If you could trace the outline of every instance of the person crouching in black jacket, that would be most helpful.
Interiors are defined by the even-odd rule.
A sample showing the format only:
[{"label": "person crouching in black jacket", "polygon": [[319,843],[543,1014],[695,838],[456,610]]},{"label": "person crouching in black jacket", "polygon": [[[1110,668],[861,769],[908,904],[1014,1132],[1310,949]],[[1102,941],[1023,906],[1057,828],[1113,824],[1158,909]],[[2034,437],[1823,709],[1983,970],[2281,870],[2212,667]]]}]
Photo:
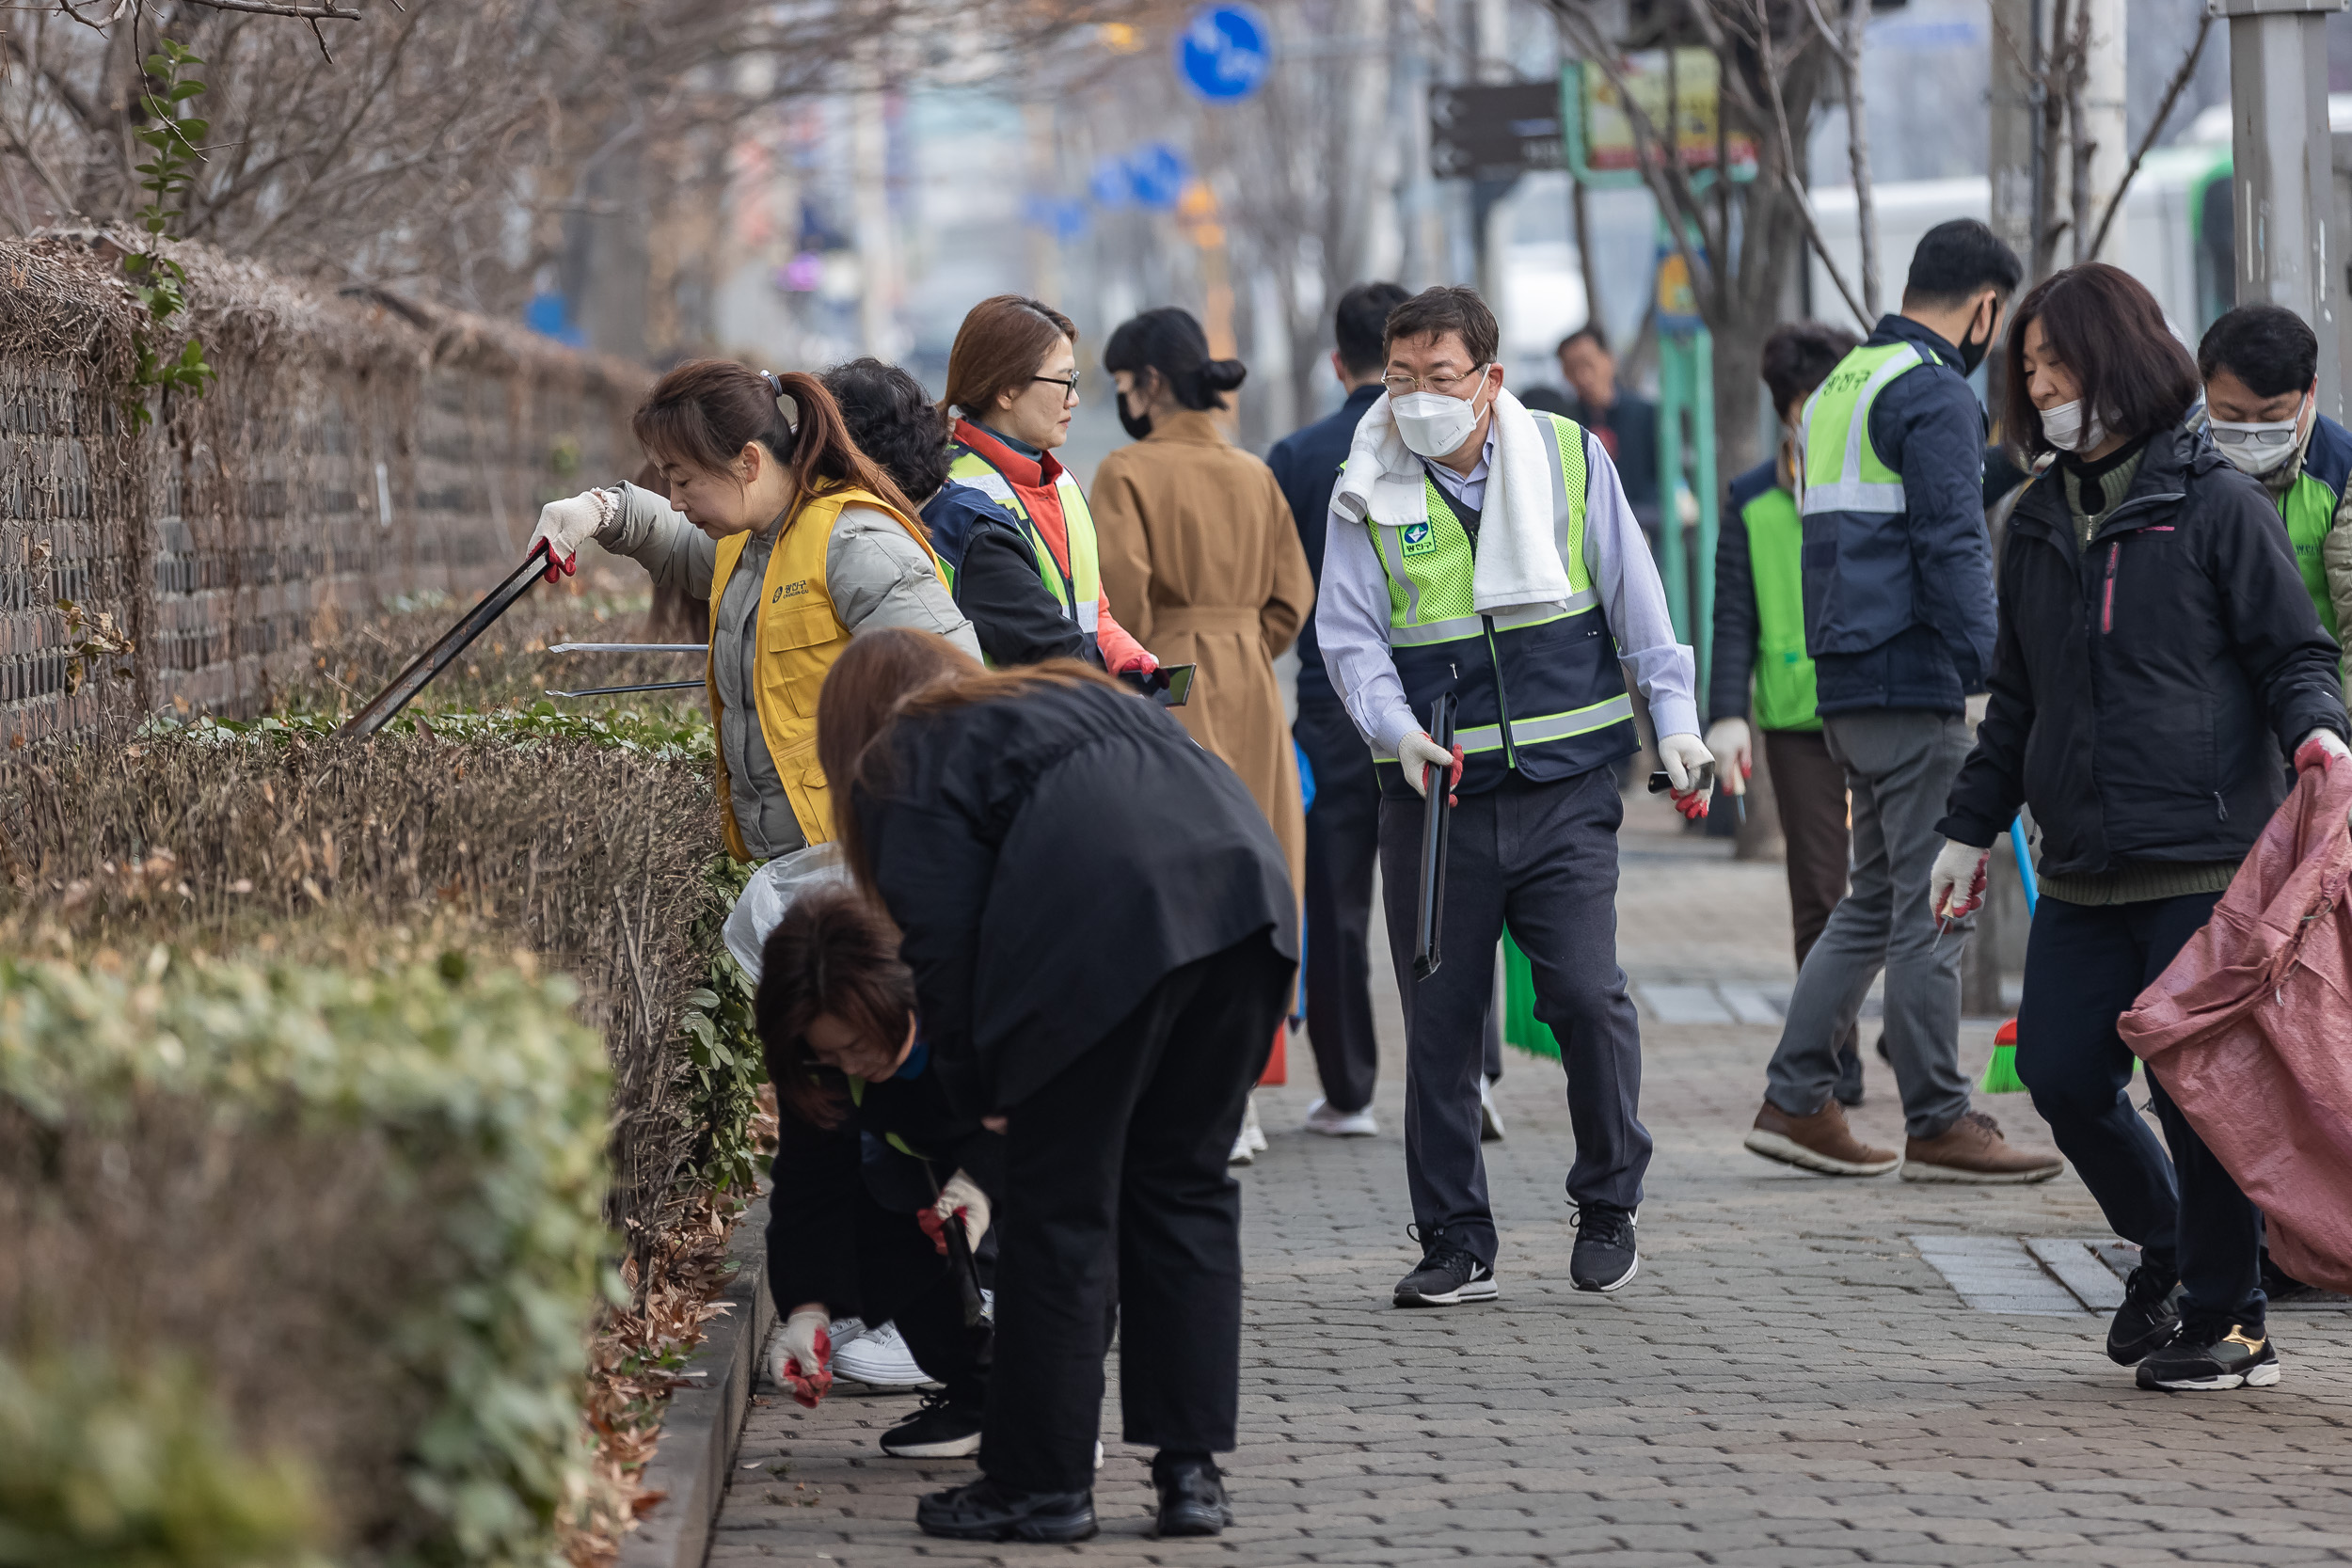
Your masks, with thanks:
[{"label": "person crouching in black jacket", "polygon": [[2029,939],[2015,1062],[2035,1103],[2116,1230],[2142,1249],[2107,1337],[2107,1354],[2148,1389],[2185,1390],[2273,1385],[2280,1375],[2257,1274],[2261,1217],[2152,1074],[2149,1088],[2172,1157],[2169,1163],[2127,1096],[2133,1062],[2116,1022],[2203,925],[2285,793],[2283,757],[2301,767],[2348,765],[2333,642],[2320,627],[2278,515],[2262,488],[2180,424],[2198,392],[2197,370],[2144,286],[2113,266],[2089,262],[2052,275],[2022,301],[2009,337],[2006,426],[2030,460],[2056,454],[2014,505],[1998,570],[1998,628],[1988,710],[1951,793],[1929,896],[1938,916],[1966,914],[1980,899],[1988,846],[2026,802],[2042,832],[2041,897]]},{"label": "person crouching in black jacket", "polygon": [[916,1522],[929,1534],[969,1540],[1077,1541],[1097,1532],[1091,1493],[1110,1298],[1120,1307],[1123,1439],[1153,1448],[1161,1535],[1217,1535],[1231,1517],[1213,1454],[1236,1446],[1241,1297],[1239,1196],[1226,1162],[1289,997],[1298,954],[1295,898],[1285,856],[1246,786],[1159,707],[1077,661],[990,673],[934,635],[899,629],[859,637],[830,671],[820,695],[818,753],[846,863],[902,931],[932,1063],[959,1114],[1007,1117],[1005,1204],[998,1230],[997,1321],[977,1481],[922,1499]]},{"label": "person crouching in black jacket", "polygon": [[[834,885],[805,892],[788,908],[764,946],[755,1017],[781,1112],[767,1243],[770,1288],[784,1321],[775,1378],[803,1406],[815,1407],[831,1386],[829,1323],[846,1316],[896,1324],[920,1369],[944,1388],[882,1438],[883,1451],[898,1457],[952,1458],[975,1453],[980,1445],[988,1329],[977,1322],[979,1282],[970,1262],[1002,1187],[1004,1137],[951,1109],[916,1025],[914,978],[898,956],[896,932],[862,895]],[[949,1215],[961,1219],[967,1245],[950,1249]]]}]

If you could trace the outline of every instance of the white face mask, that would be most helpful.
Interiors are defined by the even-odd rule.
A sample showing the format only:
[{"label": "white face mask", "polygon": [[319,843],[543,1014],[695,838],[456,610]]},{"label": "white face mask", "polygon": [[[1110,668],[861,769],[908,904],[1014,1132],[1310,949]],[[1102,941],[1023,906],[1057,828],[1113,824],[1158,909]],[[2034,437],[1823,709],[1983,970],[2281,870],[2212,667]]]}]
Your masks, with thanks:
[{"label": "white face mask", "polygon": [[2043,434],[2053,446],[2062,451],[2077,453],[2096,448],[2105,440],[2107,434],[2096,415],[2086,416],[2080,399],[2041,411]]},{"label": "white face mask", "polygon": [[2243,422],[2210,420],[2210,432],[2222,457],[2242,472],[2255,477],[2269,473],[2290,461],[2302,447],[2303,417],[2315,406],[2309,396],[2293,419],[2276,421]]},{"label": "white face mask", "polygon": [[[1474,401],[1426,390],[1391,397],[1391,409],[1400,436],[1410,451],[1423,458],[1440,459],[1461,448],[1476,428],[1481,414]],[[1482,376],[1486,367],[1481,367],[1478,373]]]}]

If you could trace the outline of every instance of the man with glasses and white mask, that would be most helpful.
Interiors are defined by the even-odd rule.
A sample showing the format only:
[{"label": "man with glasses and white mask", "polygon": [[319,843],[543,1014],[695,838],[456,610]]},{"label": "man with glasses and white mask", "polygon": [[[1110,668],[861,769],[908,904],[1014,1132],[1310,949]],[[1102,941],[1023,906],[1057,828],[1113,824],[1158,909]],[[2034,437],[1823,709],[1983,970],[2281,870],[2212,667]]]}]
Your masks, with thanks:
[{"label": "man with glasses and white mask", "polygon": [[[1506,924],[1533,964],[1536,1013],[1559,1037],[1577,1150],[1565,1182],[1579,1229],[1568,1273],[1579,1291],[1614,1291],[1639,1268],[1634,1225],[1652,1142],[1638,1118],[1640,1030],[1615,954],[1616,835],[1624,811],[1610,764],[1636,751],[1626,671],[1647,697],[1677,808],[1702,816],[1711,790],[1711,755],[1699,738],[1692,650],[1677,641],[1656,568],[1606,451],[1570,420],[1528,410],[1503,385],[1495,316],[1472,290],[1438,286],[1398,305],[1386,320],[1384,397],[1365,412],[1332,499],[1316,630],[1331,683],[1373,751],[1381,788],[1379,840],[1388,930],[1407,1026],[1406,1131],[1408,1183],[1422,1260],[1395,1288],[1398,1306],[1435,1307],[1495,1299],[1497,1242],[1479,1144],[1482,1026],[1492,986],[1491,954]],[[1416,980],[1412,964],[1423,794],[1434,784],[1454,799],[1441,914],[1444,950],[1466,956]],[[1455,746],[1439,748],[1423,727],[1438,697],[1456,699]]]},{"label": "man with glasses and white mask", "polygon": [[[2346,494],[2352,472],[2352,432],[2316,410],[2317,340],[2312,328],[2291,310],[2276,305],[2255,304],[2234,308],[2214,322],[2198,347],[2197,361],[2204,390],[2207,431],[2225,461],[2264,483],[2286,527],[2299,572],[2325,630],[2342,645],[2352,627],[2352,530],[2338,526],[2352,502]],[[2352,692],[2352,657],[2339,664],[2340,678]]]}]

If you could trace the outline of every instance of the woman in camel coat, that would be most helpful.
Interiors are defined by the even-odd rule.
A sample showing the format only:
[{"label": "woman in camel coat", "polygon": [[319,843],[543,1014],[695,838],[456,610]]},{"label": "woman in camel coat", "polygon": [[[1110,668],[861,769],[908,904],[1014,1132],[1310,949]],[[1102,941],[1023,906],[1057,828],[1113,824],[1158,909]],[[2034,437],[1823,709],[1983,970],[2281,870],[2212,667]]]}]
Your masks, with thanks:
[{"label": "woman in camel coat", "polygon": [[1269,467],[1225,439],[1212,415],[1246,373],[1238,360],[1211,360],[1202,329],[1188,312],[1170,308],[1148,311],[1120,326],[1106,344],[1105,362],[1119,385],[1120,420],[1138,441],[1101,461],[1090,491],[1102,553],[1102,579],[1117,619],[1165,665],[1199,665],[1188,705],[1172,710],[1194,738],[1235,770],[1267,817],[1286,855],[1294,888],[1303,887],[1304,821],[1295,755],[1272,660],[1290,645],[1313,605],[1312,577],[1284,497]]}]

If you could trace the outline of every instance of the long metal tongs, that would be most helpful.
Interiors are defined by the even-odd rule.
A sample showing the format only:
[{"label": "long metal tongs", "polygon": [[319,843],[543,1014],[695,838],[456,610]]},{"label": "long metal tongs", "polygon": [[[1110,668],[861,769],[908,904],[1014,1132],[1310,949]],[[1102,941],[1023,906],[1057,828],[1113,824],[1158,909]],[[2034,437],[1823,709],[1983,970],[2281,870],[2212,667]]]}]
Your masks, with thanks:
[{"label": "long metal tongs", "polygon": [[535,544],[526,560],[440,638],[336,732],[338,737],[353,738],[372,736],[388,722],[530,589],[547,570],[548,543],[543,539]]}]

